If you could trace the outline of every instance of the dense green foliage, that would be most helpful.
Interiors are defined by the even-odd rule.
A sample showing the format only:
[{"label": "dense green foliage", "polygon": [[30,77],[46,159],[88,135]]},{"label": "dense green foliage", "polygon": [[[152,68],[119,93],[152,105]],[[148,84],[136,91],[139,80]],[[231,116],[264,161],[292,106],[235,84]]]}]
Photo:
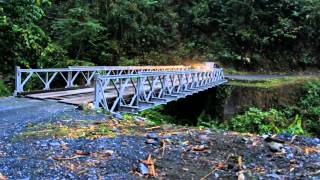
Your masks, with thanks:
[{"label": "dense green foliage", "polygon": [[226,122],[224,126],[225,126],[232,130],[243,132],[266,133],[274,133],[287,132],[293,134],[306,134],[304,133],[313,134],[319,137],[320,133],[319,131],[320,125],[320,81],[307,81],[304,86],[304,94],[297,103],[295,107],[289,107],[283,110],[279,110],[271,109],[267,111],[262,111],[256,108],[251,108],[246,112],[242,115],[239,115],[233,118],[228,122]]},{"label": "dense green foliage", "polygon": [[253,132],[261,133],[272,132],[279,133],[280,131],[278,127],[277,126],[281,125],[282,127],[285,119],[285,118],[284,114],[274,109],[270,109],[269,111],[264,112],[256,108],[250,108],[245,114],[241,115],[239,115],[231,119],[230,124],[230,129],[235,130],[241,132],[248,132],[246,131]]},{"label": "dense green foliage", "polygon": [[169,115],[164,112],[165,107],[161,105],[161,106],[156,107],[152,109],[145,110],[140,113],[140,115],[146,118],[152,122],[156,124],[169,123],[176,123],[176,119],[172,116]]},{"label": "dense green foliage", "polygon": [[[291,123],[285,115],[285,113],[274,109],[271,109],[267,111],[262,111],[256,108],[251,108],[242,115],[239,115],[233,118],[227,123],[226,127],[229,129],[241,132],[248,132],[261,134],[268,133],[274,133],[278,134],[279,133],[286,132],[292,134],[304,134],[304,131],[302,127],[302,121],[300,116],[296,115]],[[288,122],[290,123],[288,126]]]},{"label": "dense green foliage", "polygon": [[52,0],[9,0],[0,2],[0,42],[1,64],[0,73],[11,76],[15,65],[26,67],[61,67],[69,65],[80,64],[114,65],[119,64],[167,64],[186,63],[193,59],[200,60],[210,58],[222,63],[250,69],[286,69],[319,65],[320,31],[320,0],[310,0],[251,1],[229,0],[188,0],[184,1],[166,0],[74,0],[70,1]]},{"label": "dense green foliage", "polygon": [[302,97],[298,106],[300,107],[300,111],[302,115],[303,119],[306,119],[306,123],[305,123],[308,130],[309,131],[314,133],[320,136],[320,81],[312,81],[305,84],[305,95]]},{"label": "dense green foliage", "polygon": [[5,85],[3,81],[1,79],[0,81],[0,98],[2,96],[6,96],[10,95],[10,91],[8,89]]},{"label": "dense green foliage", "polygon": [[0,42],[1,64],[0,72],[4,74],[11,73],[13,72],[15,64],[24,66],[25,67],[30,67],[39,66],[41,62],[42,54],[44,52],[50,41],[49,37],[46,34],[41,27],[36,24],[42,19],[44,15],[44,11],[37,5],[26,0],[16,1],[0,1]]},{"label": "dense green foliage", "polygon": [[[281,133],[285,133],[301,135],[307,135],[320,136],[320,80],[310,79],[304,83],[302,95],[298,101],[290,106],[279,108],[281,107],[275,107],[264,111],[258,108],[253,107],[241,114],[239,114],[229,120],[222,121],[218,119],[213,119],[203,111],[196,120],[194,119],[183,120],[171,113],[170,116],[167,112],[166,106],[162,106],[141,112],[143,113],[140,114],[156,124],[167,123],[172,123],[186,125],[195,124],[199,127],[205,127],[243,132],[248,132],[260,134],[266,134],[271,133],[276,134]],[[219,91],[218,96],[223,95],[222,91]],[[222,100],[226,98],[223,96],[217,98]]]}]

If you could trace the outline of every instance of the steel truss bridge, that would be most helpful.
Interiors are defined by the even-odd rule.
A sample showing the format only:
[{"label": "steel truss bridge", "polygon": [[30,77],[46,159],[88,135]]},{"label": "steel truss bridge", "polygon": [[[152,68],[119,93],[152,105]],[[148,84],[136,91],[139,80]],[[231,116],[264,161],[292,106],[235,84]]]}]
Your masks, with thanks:
[{"label": "steel truss bridge", "polygon": [[15,96],[20,96],[39,99],[52,99],[60,102],[77,105],[92,103],[94,108],[102,108],[110,112],[120,111],[133,113],[183,98],[192,94],[200,92],[227,82],[224,77],[223,69],[206,64],[193,69],[189,66],[74,66],[66,68],[38,69],[22,69],[16,66]]}]

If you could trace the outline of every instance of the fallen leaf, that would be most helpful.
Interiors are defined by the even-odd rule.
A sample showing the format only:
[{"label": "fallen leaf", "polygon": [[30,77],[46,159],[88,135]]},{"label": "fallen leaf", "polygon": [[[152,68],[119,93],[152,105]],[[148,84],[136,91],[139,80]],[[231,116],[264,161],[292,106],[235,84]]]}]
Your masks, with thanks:
[{"label": "fallen leaf", "polygon": [[75,154],[80,155],[87,156],[91,154],[89,152],[85,152],[81,150],[77,150],[76,149]]},{"label": "fallen leaf", "polygon": [[263,173],[267,171],[262,167],[260,166],[257,166],[252,169],[253,171],[259,173]]},{"label": "fallen leaf", "polygon": [[69,148],[66,144],[62,144],[60,145],[63,150],[68,150]]},{"label": "fallen leaf", "polygon": [[162,149],[162,153],[161,157],[165,156],[164,155],[165,150],[166,146],[166,144],[165,140],[162,139],[160,142],[160,146],[161,148],[159,149]]},{"label": "fallen leaf", "polygon": [[238,162],[239,170],[242,170],[242,156],[239,156],[238,158]]},{"label": "fallen leaf", "polygon": [[155,127],[145,128],[145,130],[150,131],[148,130],[160,129],[162,127],[160,126],[153,126]]},{"label": "fallen leaf", "polygon": [[245,177],[243,173],[242,164],[243,166],[242,156],[240,156],[238,157],[238,161],[239,171],[240,169],[238,176],[238,180],[245,180]]},{"label": "fallen leaf", "polygon": [[307,155],[311,153],[319,153],[320,152],[320,148],[316,147],[304,147],[304,151],[306,155],[307,153]]},{"label": "fallen leaf", "polygon": [[195,145],[192,149],[193,151],[202,152],[207,150],[209,148],[203,145],[201,145],[199,146],[198,144],[196,147]]},{"label": "fallen leaf", "polygon": [[62,161],[63,160],[71,160],[81,157],[85,157],[82,155],[75,155],[77,156],[69,157],[53,157],[54,160]]},{"label": "fallen leaf", "polygon": [[105,150],[100,152],[105,156],[112,156],[114,152],[115,151],[109,150]]},{"label": "fallen leaf", "polygon": [[76,170],[75,169],[75,165],[73,164],[71,164],[67,167],[72,171]]}]

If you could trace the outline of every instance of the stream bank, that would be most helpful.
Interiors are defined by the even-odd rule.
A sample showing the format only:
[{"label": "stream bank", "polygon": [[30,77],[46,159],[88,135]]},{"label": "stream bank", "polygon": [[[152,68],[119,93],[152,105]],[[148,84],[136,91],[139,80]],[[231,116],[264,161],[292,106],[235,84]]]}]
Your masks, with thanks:
[{"label": "stream bank", "polygon": [[289,107],[294,107],[303,95],[304,91],[304,83],[315,80],[319,81],[319,77],[310,76],[294,77],[296,76],[291,77],[281,76],[277,77],[273,76],[268,77],[248,78],[232,80],[231,78],[227,84],[207,90],[186,98],[168,104],[161,109],[162,113],[172,116],[175,123],[185,125],[197,125],[199,120],[206,121],[211,121],[213,120],[221,122],[228,120],[235,116],[235,115],[242,114],[252,107],[255,107],[264,111],[271,108],[278,109],[283,109]]}]

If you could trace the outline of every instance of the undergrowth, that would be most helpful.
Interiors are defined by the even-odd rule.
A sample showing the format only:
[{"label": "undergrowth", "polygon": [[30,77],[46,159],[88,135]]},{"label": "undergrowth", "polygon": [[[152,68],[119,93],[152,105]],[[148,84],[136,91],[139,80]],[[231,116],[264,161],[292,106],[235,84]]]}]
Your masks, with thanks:
[{"label": "undergrowth", "polygon": [[154,108],[145,110],[141,112],[140,113],[141,116],[146,118],[151,121],[155,124],[160,125],[158,124],[173,123],[175,122],[175,118],[174,117],[169,115],[164,112],[165,108],[165,106],[161,105]]},{"label": "undergrowth", "polygon": [[0,97],[5,96],[9,96],[10,95],[10,91],[6,86],[2,80],[0,80]]},{"label": "undergrowth", "polygon": [[[260,134],[267,134],[271,133],[275,134],[282,133],[286,133],[299,135],[316,136],[320,136],[320,82],[319,78],[311,77],[306,78],[286,78],[267,80],[271,85],[276,85],[286,79],[286,83],[301,82],[303,86],[304,92],[302,96],[295,106],[291,106],[281,109],[276,109],[272,108],[268,110],[264,111],[258,108],[252,107],[242,114],[237,115],[228,121],[221,121],[214,119],[204,113],[201,113],[197,120],[197,127],[205,127],[243,132],[248,132]],[[165,114],[165,106],[160,106],[158,107],[144,111],[140,114],[156,124],[175,123],[179,121],[172,116]],[[263,85],[266,87],[269,85]]]},{"label": "undergrowth", "polygon": [[290,106],[283,109],[270,109],[266,111],[253,107],[249,108],[249,110],[232,118],[231,120],[220,123],[215,120],[202,119],[198,119],[198,125],[207,127],[216,128],[220,128],[234,131],[243,132],[248,132],[260,134],[271,133],[286,133],[300,135],[305,135],[320,136],[320,81],[316,79],[313,79],[304,83],[304,94],[296,104],[295,106]]}]

